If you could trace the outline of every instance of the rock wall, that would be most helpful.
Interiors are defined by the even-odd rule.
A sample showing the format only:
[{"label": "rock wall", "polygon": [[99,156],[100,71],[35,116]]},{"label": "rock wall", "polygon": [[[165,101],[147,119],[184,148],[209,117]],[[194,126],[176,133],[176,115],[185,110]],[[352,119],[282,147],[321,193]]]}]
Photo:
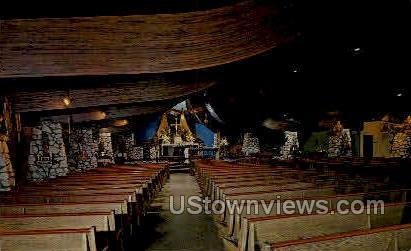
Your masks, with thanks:
[{"label": "rock wall", "polygon": [[28,135],[28,142],[29,146],[28,149],[27,172],[26,179],[30,181],[41,181],[60,176],[65,176],[68,172],[67,156],[63,139],[63,134],[61,124],[57,122],[49,121],[44,121],[38,126],[32,128],[31,135]]},{"label": "rock wall", "polygon": [[339,134],[334,135],[330,135],[329,140],[328,153],[328,157],[335,157],[352,156],[351,141],[350,130],[348,129],[343,129],[343,131]]},{"label": "rock wall", "polygon": [[283,146],[281,148],[280,154],[280,158],[284,160],[292,159],[294,156],[294,152],[299,149],[298,133],[296,132],[286,131],[284,132],[285,136],[285,142]]},{"label": "rock wall", "polygon": [[392,157],[409,158],[411,157],[411,136],[405,133],[401,132],[395,134],[392,145],[391,150],[391,155]]},{"label": "rock wall", "polygon": [[143,160],[143,148],[144,147],[135,145],[134,138],[133,134],[130,134],[125,137],[125,145],[127,157],[127,161],[134,161]]},{"label": "rock wall", "polygon": [[150,147],[149,145],[150,159],[151,160],[157,160],[159,156],[159,147],[155,146],[156,145],[151,145]]},{"label": "rock wall", "polygon": [[252,155],[250,154],[255,154],[260,152],[259,140],[258,139],[254,134],[250,133],[245,133],[244,136],[242,148],[242,152],[247,156]]},{"label": "rock wall", "polygon": [[5,135],[0,135],[0,191],[9,191],[15,184],[15,179],[14,172],[10,159],[8,145],[7,146],[8,137]]},{"label": "rock wall", "polygon": [[100,132],[99,135],[99,143],[98,141],[99,149],[99,160],[97,161],[101,162],[105,164],[114,164],[114,158],[113,147],[112,142],[111,133],[107,132]]},{"label": "rock wall", "polygon": [[69,145],[68,162],[70,171],[83,171],[94,168],[98,167],[98,140],[94,137],[92,128],[74,128],[69,136]]}]

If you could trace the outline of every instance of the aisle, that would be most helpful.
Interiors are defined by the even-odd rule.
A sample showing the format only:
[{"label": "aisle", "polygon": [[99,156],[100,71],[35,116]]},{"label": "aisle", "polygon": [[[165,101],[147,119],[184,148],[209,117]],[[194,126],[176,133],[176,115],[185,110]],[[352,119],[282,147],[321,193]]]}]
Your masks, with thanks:
[{"label": "aisle", "polygon": [[180,208],[180,196],[183,195],[187,197],[191,195],[195,195],[200,196],[200,190],[194,177],[187,174],[177,174],[171,174],[169,180],[153,204],[161,206],[160,213],[156,215],[152,215],[150,218],[157,223],[154,229],[153,228],[155,237],[148,246],[146,250],[154,251],[157,250],[190,250],[209,251],[207,250],[217,251],[224,250],[223,244],[211,215],[202,214],[196,215],[191,215],[185,211],[180,215],[172,214],[169,209],[170,198],[171,194],[175,198],[174,207],[176,210]]}]

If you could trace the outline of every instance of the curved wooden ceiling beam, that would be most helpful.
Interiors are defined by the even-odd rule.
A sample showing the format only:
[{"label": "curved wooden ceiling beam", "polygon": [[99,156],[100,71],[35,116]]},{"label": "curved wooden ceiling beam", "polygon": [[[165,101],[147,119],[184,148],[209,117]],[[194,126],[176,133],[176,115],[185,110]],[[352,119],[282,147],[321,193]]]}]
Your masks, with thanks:
[{"label": "curved wooden ceiling beam", "polygon": [[164,112],[172,107],[173,102],[166,102],[168,103],[154,104],[150,104],[144,103],[140,105],[131,105],[120,109],[114,106],[95,109],[95,111],[81,112],[63,115],[40,116],[40,120],[50,120],[57,121],[63,123],[68,123],[68,119],[70,116],[73,123],[77,123],[95,121],[112,120],[117,119],[121,119],[140,116]]},{"label": "curved wooden ceiling beam", "polygon": [[[199,80],[195,79],[191,80],[153,79],[149,81],[137,81],[136,83],[120,84],[113,84],[107,87],[101,87],[61,90],[63,89],[34,90],[18,91],[11,97],[14,111],[23,113],[28,112],[32,112],[49,111],[67,109],[77,109],[81,108],[140,103],[151,102],[161,102],[175,99],[187,96],[206,89],[215,84],[215,80]],[[65,99],[69,99],[69,104],[65,103]]]},{"label": "curved wooden ceiling beam", "polygon": [[248,0],[230,5],[205,11],[171,14],[66,18],[21,19],[0,21],[0,78],[23,77],[56,76],[103,75],[157,73],[183,71],[213,67],[245,59],[267,51],[289,40],[290,36],[280,31],[284,25],[279,23],[278,12],[274,6],[254,0]]}]

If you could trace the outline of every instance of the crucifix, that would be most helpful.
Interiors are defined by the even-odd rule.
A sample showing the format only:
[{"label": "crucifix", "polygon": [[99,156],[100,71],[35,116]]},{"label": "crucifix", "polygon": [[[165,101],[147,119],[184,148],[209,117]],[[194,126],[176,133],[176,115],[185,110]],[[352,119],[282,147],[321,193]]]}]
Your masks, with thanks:
[{"label": "crucifix", "polygon": [[173,126],[174,126],[175,130],[175,134],[177,135],[178,133],[178,126],[179,126],[178,122],[178,118],[176,116],[175,119],[175,123],[170,125]]}]

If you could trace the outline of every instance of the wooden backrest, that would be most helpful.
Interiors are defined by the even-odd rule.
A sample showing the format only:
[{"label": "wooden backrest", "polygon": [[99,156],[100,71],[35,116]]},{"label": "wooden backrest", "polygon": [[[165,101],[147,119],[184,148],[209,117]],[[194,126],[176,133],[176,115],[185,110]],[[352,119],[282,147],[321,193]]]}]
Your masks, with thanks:
[{"label": "wooden backrest", "polygon": [[0,205],[0,215],[21,214],[39,214],[62,213],[74,213],[97,212],[102,212],[113,211],[117,214],[128,214],[127,201],[95,201],[91,202],[55,203],[47,203],[25,204]]},{"label": "wooden backrest", "polygon": [[232,188],[248,186],[262,185],[279,184],[283,184],[297,182],[299,181],[295,179],[289,179],[283,178],[285,179],[267,180],[269,181],[263,180],[258,180],[244,181],[232,182],[220,183],[219,182],[218,187],[225,189],[223,188]]},{"label": "wooden backrest", "polygon": [[[351,213],[345,214],[319,214],[301,215],[262,217],[261,218],[243,219],[242,225],[249,227],[247,245],[248,251],[253,251],[255,243],[261,247],[266,243],[274,243],[305,238],[310,238],[323,235],[370,229],[375,227],[388,226],[401,223],[403,214],[400,214],[399,211],[404,211],[405,207],[411,206],[406,203],[385,204],[385,215],[380,215],[368,214],[365,212],[362,214],[355,214]],[[244,236],[239,238],[244,242]],[[376,224],[375,226],[371,224]]]},{"label": "wooden backrest", "polygon": [[129,194],[133,196],[139,191],[134,188],[113,188],[115,189],[110,189],[88,190],[83,189],[81,190],[42,190],[38,191],[34,190],[30,191],[9,193],[0,196],[0,200],[4,199],[12,198],[27,197],[31,197],[35,198],[38,197],[48,199],[46,198],[69,197],[80,197],[99,196],[103,196],[107,194]]},{"label": "wooden backrest", "polygon": [[270,245],[265,245],[263,251],[281,251],[304,250],[340,251],[347,250],[353,250],[374,251],[379,250],[400,251],[411,250],[411,224],[405,224],[403,225],[399,225],[362,231],[355,231],[339,234],[335,234],[303,240],[297,240],[277,243]]},{"label": "wooden backrest", "polygon": [[[317,197],[320,196],[328,196],[335,195],[335,191],[334,188],[313,188],[303,189],[298,188],[294,189],[286,189],[274,191],[270,191],[243,193],[239,194],[229,195],[223,194],[221,198],[224,201],[236,202],[240,203],[245,200],[266,200],[264,201],[270,200],[274,200],[278,198],[284,199],[295,198]],[[233,220],[232,215],[227,214],[229,213],[226,206],[226,210],[220,215],[220,220],[227,223],[228,221]]]},{"label": "wooden backrest", "polygon": [[315,186],[311,183],[297,182],[292,183],[267,184],[267,185],[264,184],[252,186],[239,187],[233,188],[226,188],[222,189],[218,187],[217,187],[221,194],[225,194],[228,196],[234,196],[237,194],[241,194],[268,191],[275,191],[282,190],[301,189],[312,188]]},{"label": "wooden backrest", "polygon": [[[281,204],[279,205],[276,202],[267,201],[258,203],[256,206],[251,206],[248,213],[246,209],[241,212],[234,212],[234,214],[229,216],[227,220],[228,223],[227,232],[233,239],[238,240],[241,238],[240,235],[242,228],[242,219],[245,218],[249,219],[280,215],[284,213],[282,210],[278,210],[278,206],[281,208]],[[309,198],[306,198],[307,201],[314,200],[324,200],[328,201],[327,207],[331,209],[335,209],[336,203],[339,199],[344,199],[348,201],[363,200],[365,193],[359,193],[357,194],[343,195],[321,196]],[[302,206],[304,202],[303,198],[290,198],[290,200],[294,201]],[[307,214],[309,210],[315,211],[317,208],[318,209],[316,204],[314,202],[313,207],[303,207]],[[267,215],[267,209],[268,211],[271,202],[272,206]],[[265,205],[262,204],[265,203]]]},{"label": "wooden backrest", "polygon": [[19,231],[0,231],[0,250],[5,251],[53,251],[57,250],[74,251],[97,251],[94,228],[86,228],[84,229],[75,229],[53,230],[41,230]]},{"label": "wooden backrest", "polygon": [[99,193],[101,194],[94,194],[90,193],[77,195],[79,194],[73,193],[69,195],[52,194],[46,195],[47,194],[39,195],[29,195],[9,196],[5,196],[1,197],[0,205],[9,204],[35,203],[58,203],[69,202],[92,201],[104,201],[102,200],[112,201],[125,200],[129,202],[136,202],[136,193],[123,193],[115,194],[111,193],[105,194]]},{"label": "wooden backrest", "polygon": [[0,216],[0,228],[2,231],[41,230],[71,229],[78,228],[88,228],[95,227],[96,231],[99,232],[115,231],[115,221],[114,212],[91,212],[89,213],[76,213],[54,214],[21,215]]},{"label": "wooden backrest", "polygon": [[335,195],[335,190],[333,187],[323,188],[315,188],[309,187],[305,189],[299,187],[292,189],[281,189],[274,191],[268,191],[250,192],[230,194],[224,194],[223,200],[242,200],[246,199],[255,200],[270,200],[275,199],[279,197],[282,199],[297,198],[315,197],[320,196]]}]

